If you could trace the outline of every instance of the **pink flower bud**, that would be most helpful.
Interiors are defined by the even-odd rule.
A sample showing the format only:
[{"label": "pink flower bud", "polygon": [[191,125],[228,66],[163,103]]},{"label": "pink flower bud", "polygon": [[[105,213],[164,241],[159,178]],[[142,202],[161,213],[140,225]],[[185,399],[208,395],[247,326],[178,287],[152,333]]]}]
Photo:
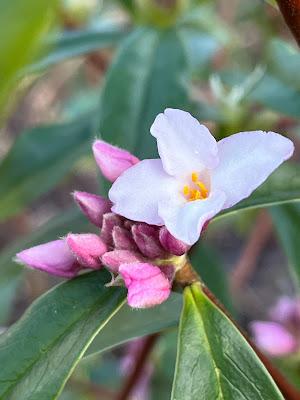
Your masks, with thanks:
[{"label": "pink flower bud", "polygon": [[122,264],[119,269],[119,272],[124,280],[126,286],[128,290],[128,296],[127,294],[128,303],[131,307],[138,308],[148,308],[162,303],[169,297],[171,289],[171,285],[169,281],[159,268],[159,267],[146,263],[132,263],[130,264]]},{"label": "pink flower bud", "polygon": [[120,216],[116,214],[112,213],[107,213],[103,215],[103,219],[101,232],[100,236],[103,241],[107,244],[112,246],[113,245],[113,241],[112,232],[115,226],[122,226],[123,222],[123,218]]},{"label": "pink flower bud", "polygon": [[80,264],[86,267],[95,269],[99,269],[102,265],[100,257],[107,251],[107,247],[105,243],[95,234],[67,234],[66,242],[72,252],[77,258]]},{"label": "pink flower bud", "polygon": [[109,181],[113,182],[126,170],[139,162],[139,159],[127,151],[111,145],[101,140],[96,140],[93,145],[93,151],[95,159],[102,173]]},{"label": "pink flower bud", "polygon": [[133,238],[138,247],[142,254],[151,259],[152,259],[164,256],[165,252],[161,245],[159,241],[159,232],[157,227],[150,226],[141,222],[140,224],[136,224],[132,226],[132,232]]},{"label": "pink flower bud", "polygon": [[278,357],[287,355],[295,351],[297,347],[297,343],[295,338],[283,326],[275,322],[271,322],[253,321],[250,327],[257,345],[260,348],[271,356]]},{"label": "pink flower bud", "polygon": [[100,196],[94,194],[78,191],[73,192],[74,199],[79,206],[81,210],[90,221],[95,225],[101,228],[102,224],[103,214],[110,212],[110,210],[112,205],[110,201]]},{"label": "pink flower bud", "polygon": [[126,229],[119,226],[115,226],[113,229],[112,234],[115,249],[119,249],[137,251],[137,247],[132,237],[132,236],[131,232]]},{"label": "pink flower bud", "polygon": [[300,302],[299,298],[294,299],[286,296],[282,296],[275,305],[275,306],[270,309],[269,314],[270,318],[274,321],[278,322],[284,325],[289,326],[293,328],[297,331],[300,331]]},{"label": "pink flower bud", "polygon": [[159,239],[161,244],[166,251],[171,254],[178,256],[180,256],[184,254],[189,250],[190,246],[181,241],[177,239],[172,235],[171,235],[165,226],[162,226],[159,232]]},{"label": "pink flower bud", "polygon": [[141,256],[137,253],[127,250],[114,250],[112,251],[106,252],[102,257],[101,259],[104,265],[105,264],[113,273],[118,273],[121,264],[130,263],[140,262],[143,261]]},{"label": "pink flower bud", "polygon": [[21,263],[25,264],[32,268],[47,272],[52,275],[68,278],[72,278],[76,276],[81,268],[75,257],[69,249],[64,240],[56,240],[27,249],[21,252],[16,255],[16,260]]}]

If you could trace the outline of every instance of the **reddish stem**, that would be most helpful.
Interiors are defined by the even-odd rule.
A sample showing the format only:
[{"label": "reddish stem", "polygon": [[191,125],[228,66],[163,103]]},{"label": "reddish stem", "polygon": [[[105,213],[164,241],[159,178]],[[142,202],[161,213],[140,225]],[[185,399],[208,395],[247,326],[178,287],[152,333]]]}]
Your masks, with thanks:
[{"label": "reddish stem", "polygon": [[294,36],[300,47],[300,0],[277,0],[278,5],[283,16],[290,30]]},{"label": "reddish stem", "polygon": [[154,335],[149,335],[146,339],[144,344],[138,356],[133,370],[126,381],[124,386],[119,394],[117,395],[115,400],[127,400],[130,394],[141,376],[143,372],[143,368],[153,348],[157,341],[159,334],[152,334]]}]

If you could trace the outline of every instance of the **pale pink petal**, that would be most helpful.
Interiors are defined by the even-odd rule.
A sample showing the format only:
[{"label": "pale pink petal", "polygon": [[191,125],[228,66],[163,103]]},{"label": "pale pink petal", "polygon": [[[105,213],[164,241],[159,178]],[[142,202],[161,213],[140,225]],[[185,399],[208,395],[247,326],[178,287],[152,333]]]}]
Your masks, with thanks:
[{"label": "pale pink petal", "polygon": [[101,196],[84,192],[76,191],[73,193],[74,199],[79,206],[82,211],[91,222],[95,225],[101,228],[102,224],[102,219],[104,214],[110,211],[112,205],[110,201],[106,199]]},{"label": "pale pink petal", "polygon": [[127,151],[125,150],[109,144],[101,140],[96,140],[93,145],[93,150],[94,156],[99,167],[102,173],[109,181],[113,182],[126,170],[139,162],[139,159]]},{"label": "pale pink petal", "polygon": [[258,186],[262,184],[275,169],[284,161],[292,156],[294,149],[294,145],[290,140],[276,133],[270,132],[255,131],[253,132],[242,132],[223,139],[218,143],[218,147],[220,163],[216,169],[212,171],[211,182],[212,189],[222,190],[226,195],[226,201],[223,208],[229,208],[243,199],[248,197]]},{"label": "pale pink petal", "polygon": [[294,337],[281,325],[277,323],[273,322],[255,321],[251,323],[250,328],[257,346],[270,355],[276,357],[284,356],[289,354],[295,351],[297,347],[297,343]]},{"label": "pale pink petal", "polygon": [[176,180],[165,173],[162,166],[161,160],[157,159],[151,160],[144,160],[126,171],[115,181],[109,192],[109,197],[113,204],[112,211],[132,220],[157,225],[163,225],[163,220],[158,214],[158,203],[162,198],[178,196],[180,191],[179,183]]},{"label": "pale pink petal", "polygon": [[16,255],[16,261],[38,270],[44,271],[52,275],[70,278],[76,276],[82,267],[78,263],[75,256],[72,254],[64,240],[57,240],[50,242],[33,247],[22,251]]},{"label": "pale pink petal", "polygon": [[138,308],[148,308],[162,303],[169,297],[171,289],[171,284],[167,278],[158,267],[147,263],[134,263],[130,264],[122,264],[119,269],[119,272],[124,280],[126,286],[128,290],[128,303],[131,307]]},{"label": "pale pink petal", "polygon": [[80,264],[86,267],[94,269],[99,269],[102,265],[100,258],[107,250],[106,244],[102,241],[98,235],[94,234],[67,234],[66,242],[72,252],[77,258]]},{"label": "pale pink petal", "polygon": [[186,176],[190,174],[194,171],[198,172],[206,168],[214,168],[218,165],[217,145],[216,141],[207,128],[199,122],[187,112],[175,109],[166,109],[164,113],[157,116],[150,130],[152,135],[157,139],[158,149],[165,171],[172,176]]},{"label": "pale pink petal", "polygon": [[199,238],[202,230],[207,221],[216,215],[223,207],[226,197],[224,193],[220,191],[210,192],[210,196],[206,199],[187,202],[183,205],[179,204],[170,206],[170,203],[166,202],[165,203],[161,202],[159,205],[159,214],[164,221],[164,223],[169,232],[177,239],[182,241],[187,245],[193,245]]},{"label": "pale pink petal", "polygon": [[112,272],[117,273],[118,273],[120,265],[123,264],[129,263],[142,262],[143,261],[143,257],[137,252],[132,251],[128,250],[111,250],[113,251],[109,251],[102,255],[101,259],[104,265],[108,267]]}]

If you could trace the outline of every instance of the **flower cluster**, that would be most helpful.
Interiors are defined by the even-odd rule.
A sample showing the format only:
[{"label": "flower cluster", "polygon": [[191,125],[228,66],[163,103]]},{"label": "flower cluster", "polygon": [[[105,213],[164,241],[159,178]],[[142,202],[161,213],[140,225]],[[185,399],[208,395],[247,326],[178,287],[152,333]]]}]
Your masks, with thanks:
[{"label": "flower cluster", "polygon": [[[184,254],[188,251],[189,246],[172,236],[164,226],[160,227],[132,221],[111,212],[112,203],[101,196],[89,193],[76,191],[73,195],[75,201],[88,219],[100,230],[99,234],[89,233],[76,234],[70,233],[64,238],[33,247],[17,254],[17,261],[59,277],[74,278],[80,271],[88,269],[97,270],[105,266],[113,275],[112,285],[116,282],[123,281],[128,290],[128,302],[130,306],[137,308],[150,307],[161,303],[167,299],[170,293],[172,284],[176,269],[184,262]],[[97,139],[93,146],[94,156],[104,176],[112,182],[127,169],[139,161],[136,157],[125,151]]]},{"label": "flower cluster", "polygon": [[270,309],[269,314],[270,321],[253,321],[250,326],[256,344],[264,351],[271,356],[276,357],[281,357],[290,355],[300,350],[300,298],[292,299],[288,297],[281,297],[275,306]]},{"label": "flower cluster", "polygon": [[101,230],[99,234],[88,233],[82,234],[68,234],[66,238],[61,239],[25,250],[17,254],[17,260],[31,267],[56,275],[68,278],[76,276],[83,269],[99,269],[106,266],[114,276],[113,283],[122,281],[128,289],[128,302],[132,307],[143,308],[159,304],[168,298],[176,270],[184,265],[185,253],[199,238],[201,233],[210,220],[221,210],[232,206],[252,193],[281,163],[292,155],[294,147],[290,140],[276,133],[256,131],[239,133],[217,142],[207,129],[188,113],[180,110],[168,109],[155,119],[150,131],[157,141],[160,159],[141,160],[126,151],[97,139],[93,146],[93,150],[96,161],[103,175],[113,183],[109,193],[109,201],[97,195],[81,192],[74,192],[74,199],[88,219]]}]

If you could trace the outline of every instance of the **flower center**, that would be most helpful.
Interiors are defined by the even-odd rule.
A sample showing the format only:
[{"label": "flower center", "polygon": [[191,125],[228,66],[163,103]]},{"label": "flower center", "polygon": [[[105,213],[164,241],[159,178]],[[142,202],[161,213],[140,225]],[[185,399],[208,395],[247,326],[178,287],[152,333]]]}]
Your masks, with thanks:
[{"label": "flower center", "polygon": [[208,196],[208,190],[204,183],[203,182],[199,180],[198,174],[194,171],[191,175],[191,181],[192,181],[190,185],[185,185],[183,188],[183,193],[185,197],[188,201],[193,201],[197,200],[206,199]]}]

